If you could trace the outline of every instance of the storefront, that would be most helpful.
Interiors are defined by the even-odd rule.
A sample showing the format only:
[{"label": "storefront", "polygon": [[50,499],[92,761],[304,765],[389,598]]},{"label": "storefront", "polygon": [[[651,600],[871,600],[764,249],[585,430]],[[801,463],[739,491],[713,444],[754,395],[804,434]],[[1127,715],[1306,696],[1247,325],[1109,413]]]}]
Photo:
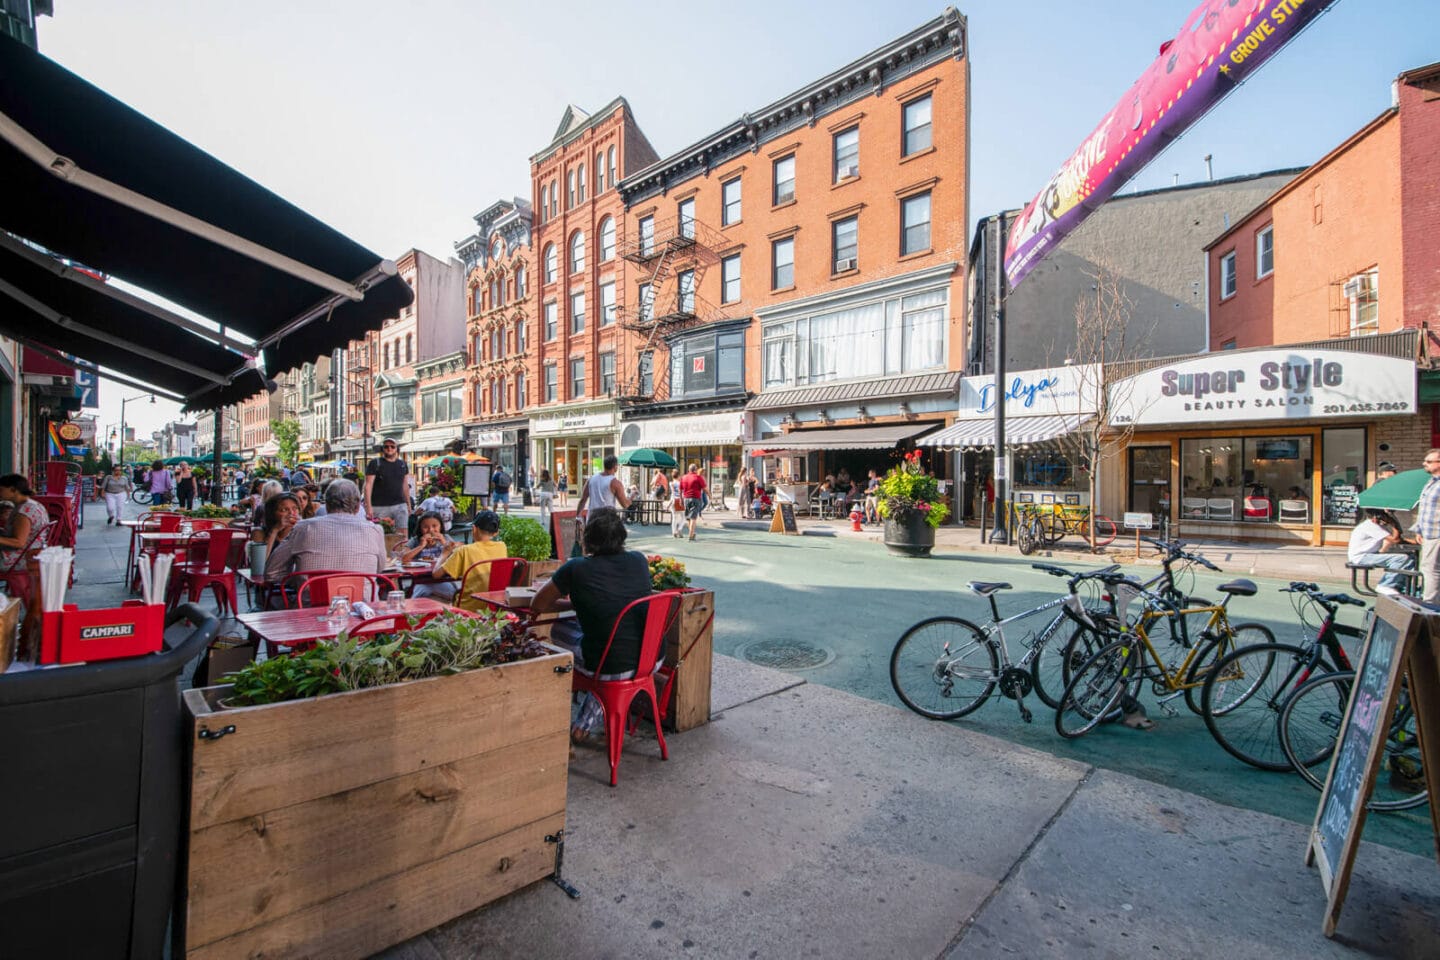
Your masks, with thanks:
[{"label": "storefront", "polygon": [[504,466],[514,478],[516,486],[523,488],[527,482],[529,464],[529,420],[514,420],[501,423],[489,422],[481,426],[468,426],[465,435],[467,449],[487,458],[493,463]]},{"label": "storefront", "polygon": [[[674,414],[623,420],[621,430],[620,453],[643,447],[661,450],[671,455],[684,470],[692,463],[698,464],[714,497],[721,493],[727,499],[740,470],[746,418],[743,406],[736,404],[725,410],[704,413]],[[628,479],[641,482],[639,475]]]},{"label": "storefront", "polygon": [[1377,462],[1394,459],[1404,470],[1416,465],[1430,441],[1431,417],[1417,415],[1416,366],[1413,360],[1337,350],[1298,348],[1219,352],[1147,370],[1111,386],[1111,426],[1126,455],[1116,459],[1115,482],[1102,502],[1113,516],[1125,511],[1148,511],[1165,518],[1184,536],[1284,540],[1311,543],[1345,543],[1356,520],[1355,497],[1373,478]]},{"label": "storefront", "polygon": [[599,404],[575,405],[566,409],[534,415],[529,419],[529,430],[537,476],[541,469],[549,469],[557,482],[561,475],[566,476],[570,491],[577,491],[586,478],[602,471],[604,457],[618,453],[618,407],[613,401]]}]

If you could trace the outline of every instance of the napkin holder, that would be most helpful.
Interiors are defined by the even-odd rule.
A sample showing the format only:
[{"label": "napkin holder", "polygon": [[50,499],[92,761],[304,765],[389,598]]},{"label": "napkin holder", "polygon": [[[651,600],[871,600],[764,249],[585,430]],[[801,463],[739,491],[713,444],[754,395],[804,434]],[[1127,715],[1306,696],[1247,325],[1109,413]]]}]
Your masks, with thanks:
[{"label": "napkin holder", "polygon": [[506,587],[506,603],[513,606],[529,606],[533,601],[537,592],[533,587],[519,586]]},{"label": "napkin holder", "polygon": [[74,604],[65,604],[63,610],[43,613],[40,664],[94,662],[159,652],[163,646],[165,605],[131,600],[116,608],[81,610]]}]

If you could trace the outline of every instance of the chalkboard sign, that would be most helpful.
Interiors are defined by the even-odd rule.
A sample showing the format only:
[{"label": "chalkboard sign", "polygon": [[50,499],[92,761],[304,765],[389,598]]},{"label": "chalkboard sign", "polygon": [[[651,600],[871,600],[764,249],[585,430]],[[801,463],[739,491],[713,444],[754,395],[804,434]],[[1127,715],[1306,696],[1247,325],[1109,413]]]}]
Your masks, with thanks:
[{"label": "chalkboard sign", "polygon": [[577,512],[573,510],[552,511],[551,515],[553,558],[563,561],[570,559],[580,533],[580,525],[576,523]]},{"label": "chalkboard sign", "polygon": [[1354,525],[1358,518],[1358,505],[1359,489],[1353,485],[1337,485],[1325,488],[1324,495],[1325,522],[1337,524]]},{"label": "chalkboard sign", "polygon": [[785,501],[776,501],[776,511],[772,519],[770,531],[791,535],[798,535],[798,529],[796,521],[794,503]]},{"label": "chalkboard sign", "polygon": [[1400,690],[1399,679],[1409,648],[1424,616],[1412,604],[1383,597],[1377,603],[1375,615],[1356,667],[1356,677],[1311,835],[1305,863],[1317,865],[1329,902],[1322,931],[1328,937],[1333,935],[1349,881],[1366,814],[1366,807],[1383,754],[1389,726]]},{"label": "chalkboard sign", "polygon": [[477,496],[486,497],[490,495],[490,485],[491,465],[487,463],[468,463],[463,466],[462,494],[466,496]]}]

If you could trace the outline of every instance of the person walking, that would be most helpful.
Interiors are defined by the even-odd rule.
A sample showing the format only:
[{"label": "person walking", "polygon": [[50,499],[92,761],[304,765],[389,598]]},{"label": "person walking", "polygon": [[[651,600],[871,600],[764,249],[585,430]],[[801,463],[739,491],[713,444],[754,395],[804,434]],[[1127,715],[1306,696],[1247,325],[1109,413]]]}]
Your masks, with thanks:
[{"label": "person walking", "polygon": [[508,516],[510,501],[510,491],[512,483],[512,478],[503,465],[499,465],[492,476],[493,502],[494,507],[504,507],[504,514]]},{"label": "person walking", "polygon": [[685,509],[683,495],[681,491],[678,470],[673,469],[668,472],[669,480],[669,495],[671,502],[671,515],[672,537],[679,538],[682,534],[685,522]]},{"label": "person walking", "polygon": [[1431,477],[1421,492],[1418,504],[1416,522],[1413,529],[1421,539],[1419,568],[1424,578],[1423,599],[1426,604],[1440,603],[1440,448],[1432,448],[1425,455],[1422,466]]},{"label": "person walking", "polygon": [[631,502],[622,481],[618,477],[618,458],[612,454],[604,458],[602,473],[591,476],[583,487],[577,506],[577,516],[585,516],[588,509],[596,509],[605,507],[627,509]]},{"label": "person walking", "polygon": [[551,523],[550,518],[553,510],[556,486],[548,470],[542,469],[534,488],[540,513],[540,523],[547,533],[551,534]]},{"label": "person walking", "polygon": [[745,518],[749,515],[753,498],[753,482],[750,467],[742,467],[736,483],[737,501],[737,511],[740,517]]},{"label": "person walking", "polygon": [[177,467],[175,476],[176,482],[176,491],[178,504],[181,509],[189,510],[193,508],[195,496],[195,481],[191,464],[182,461]]},{"label": "person walking", "polygon": [[366,470],[364,493],[364,501],[370,515],[377,518],[386,517],[392,521],[396,533],[409,536],[410,505],[413,501],[412,478],[405,463],[398,456],[398,445],[394,439],[385,439],[382,444],[382,458],[369,461]]},{"label": "person walking", "polygon": [[126,475],[122,466],[117,464],[113,467],[112,474],[102,480],[102,489],[107,511],[107,524],[118,523],[122,516],[122,509],[124,501],[135,489],[130,477]]},{"label": "person walking", "polygon": [[568,506],[568,476],[563,464],[557,464],[557,487],[560,506],[563,508]]},{"label": "person walking", "polygon": [[692,462],[687,473],[680,481],[680,488],[684,503],[685,516],[689,527],[689,540],[696,541],[698,520],[704,507],[707,484],[700,472],[699,463]]},{"label": "person walking", "polygon": [[152,463],[148,479],[148,483],[151,494],[151,501],[153,505],[164,505],[169,503],[173,497],[175,486],[174,477],[159,459]]}]

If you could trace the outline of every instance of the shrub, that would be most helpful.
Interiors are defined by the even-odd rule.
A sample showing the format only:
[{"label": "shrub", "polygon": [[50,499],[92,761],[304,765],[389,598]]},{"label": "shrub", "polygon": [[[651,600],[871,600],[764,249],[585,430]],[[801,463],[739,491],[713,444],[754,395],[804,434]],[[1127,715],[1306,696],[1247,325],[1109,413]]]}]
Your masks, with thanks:
[{"label": "shrub", "polygon": [[531,562],[547,560],[551,558],[552,548],[550,535],[537,520],[526,517],[503,515],[500,519],[500,529],[496,539],[505,542],[509,556],[521,558]]}]

